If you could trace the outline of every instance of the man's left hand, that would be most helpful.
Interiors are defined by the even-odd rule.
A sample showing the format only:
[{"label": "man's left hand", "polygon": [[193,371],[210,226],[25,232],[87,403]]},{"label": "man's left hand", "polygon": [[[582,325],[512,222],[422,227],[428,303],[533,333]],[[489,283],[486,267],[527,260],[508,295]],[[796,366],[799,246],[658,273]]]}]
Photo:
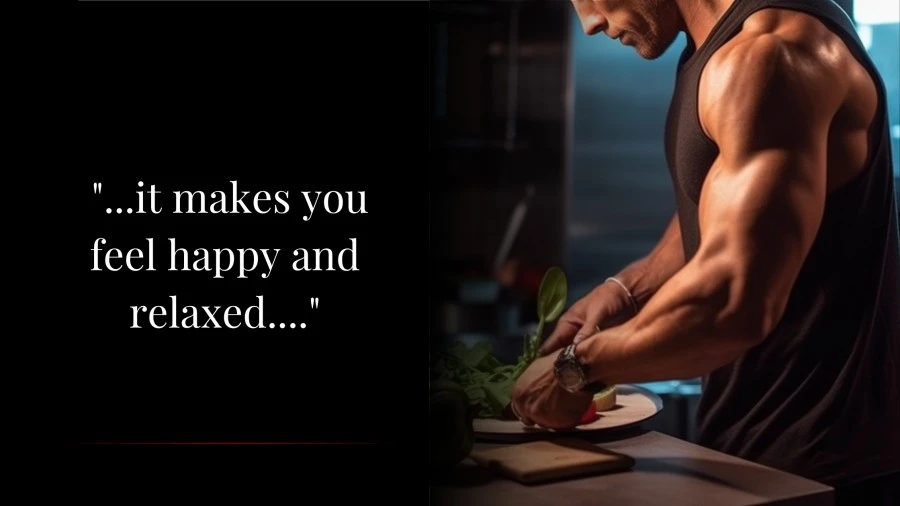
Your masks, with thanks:
[{"label": "man's left hand", "polygon": [[555,355],[537,358],[519,378],[514,386],[511,401],[513,412],[527,425],[537,425],[551,429],[567,429],[578,425],[593,399],[593,395],[586,392],[570,393],[557,383],[554,371]]}]

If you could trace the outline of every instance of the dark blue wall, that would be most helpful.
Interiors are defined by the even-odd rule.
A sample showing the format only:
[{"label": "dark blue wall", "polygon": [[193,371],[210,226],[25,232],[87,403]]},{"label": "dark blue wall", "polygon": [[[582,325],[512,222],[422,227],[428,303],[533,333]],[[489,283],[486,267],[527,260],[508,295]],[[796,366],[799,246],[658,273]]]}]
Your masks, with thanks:
[{"label": "dark blue wall", "polygon": [[666,110],[672,92],[677,59],[684,46],[683,35],[659,60],[645,61],[632,49],[601,34],[589,37],[582,32],[577,17],[573,16],[572,45],[574,57],[574,98],[567,266],[572,278],[580,283],[572,289],[585,293],[591,285],[618,271],[627,263],[647,253],[653,246],[674,212],[674,197],[664,158],[663,133]]}]

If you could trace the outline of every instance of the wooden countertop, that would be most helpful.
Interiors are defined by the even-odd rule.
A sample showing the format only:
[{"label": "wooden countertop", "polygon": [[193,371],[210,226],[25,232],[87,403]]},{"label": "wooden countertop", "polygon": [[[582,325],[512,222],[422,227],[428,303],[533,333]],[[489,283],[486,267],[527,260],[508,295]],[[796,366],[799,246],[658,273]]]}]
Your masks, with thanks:
[{"label": "wooden countertop", "polygon": [[[631,456],[637,461],[633,470],[537,485],[524,485],[504,478],[467,460],[446,476],[434,481],[431,488],[431,504],[435,506],[572,506],[608,504],[618,506],[636,505],[645,506],[752,505],[777,504],[781,506],[829,506],[833,504],[833,489],[823,484],[711,450],[658,432],[649,431],[611,441],[596,443],[602,447]],[[496,447],[501,444],[476,443],[476,449]]]}]

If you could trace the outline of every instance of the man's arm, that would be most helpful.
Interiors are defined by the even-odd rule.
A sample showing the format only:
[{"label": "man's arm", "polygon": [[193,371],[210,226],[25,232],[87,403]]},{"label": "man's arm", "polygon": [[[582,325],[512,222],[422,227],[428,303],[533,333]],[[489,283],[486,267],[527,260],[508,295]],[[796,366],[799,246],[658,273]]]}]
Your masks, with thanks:
[{"label": "man's arm", "polygon": [[677,213],[670,221],[662,237],[650,253],[641,259],[629,265],[616,275],[616,278],[622,281],[636,299],[640,308],[685,264],[679,219]]},{"label": "man's arm", "polygon": [[[621,324],[635,315],[635,310],[625,291],[614,283],[603,283],[575,303],[559,319],[553,331],[543,343],[539,352],[543,355],[550,354],[575,341],[576,342],[593,334],[599,329],[607,328]],[[630,264],[620,271],[616,276],[629,290],[635,298],[639,309],[658,290],[660,286],[684,265],[684,260],[679,223],[677,214],[670,222],[658,243],[648,255]]]},{"label": "man's arm", "polygon": [[710,62],[708,78],[701,82],[700,120],[721,151],[705,180],[698,206],[702,241],[696,255],[655,294],[638,316],[627,323],[586,339],[581,353],[590,366],[590,378],[612,384],[701,376],[727,363],[766,338],[781,319],[793,285],[816,234],[823,214],[826,189],[826,156],[829,125],[844,92],[841,77],[827,70],[826,66],[771,34],[740,42]]}]

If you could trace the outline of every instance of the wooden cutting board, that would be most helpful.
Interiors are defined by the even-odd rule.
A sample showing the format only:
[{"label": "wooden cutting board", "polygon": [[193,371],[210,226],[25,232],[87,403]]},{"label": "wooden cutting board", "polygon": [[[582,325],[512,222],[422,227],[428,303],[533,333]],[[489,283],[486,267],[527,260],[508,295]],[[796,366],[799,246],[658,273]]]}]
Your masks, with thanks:
[{"label": "wooden cutting board", "polygon": [[478,465],[496,470],[507,477],[524,484],[532,484],[596,474],[628,470],[636,464],[632,457],[607,450],[578,439],[558,439],[550,441],[537,441],[482,450],[473,451],[469,457]]}]

